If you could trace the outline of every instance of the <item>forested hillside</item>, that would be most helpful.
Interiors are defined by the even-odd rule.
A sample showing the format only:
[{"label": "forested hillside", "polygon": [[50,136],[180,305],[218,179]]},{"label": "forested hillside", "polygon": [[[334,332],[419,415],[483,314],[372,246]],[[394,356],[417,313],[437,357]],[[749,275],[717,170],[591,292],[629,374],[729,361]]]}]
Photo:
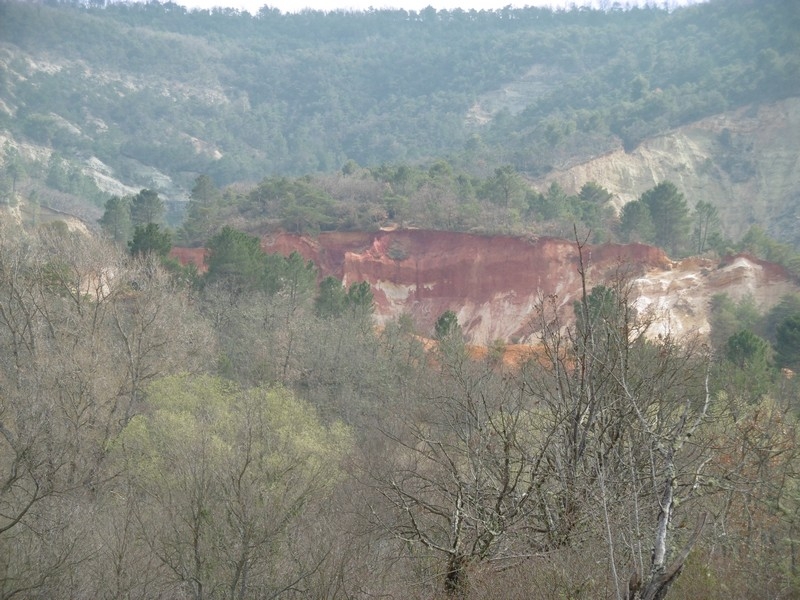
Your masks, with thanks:
[{"label": "forested hillside", "polygon": [[[474,176],[486,176],[506,164],[530,179],[622,146],[630,152],[645,138],[717,113],[753,103],[769,103],[798,94],[800,86],[799,17],[792,1],[716,1],[669,12],[659,9],[553,11],[534,8],[487,11],[387,11],[282,14],[266,8],[255,15],[228,10],[190,12],[172,3],[90,5],[4,1],[0,5],[0,130],[11,142],[3,162],[7,189],[24,174],[47,183],[37,194],[41,202],[70,205],[63,193],[103,204],[103,190],[121,194],[150,187],[169,198],[184,198],[198,174],[207,174],[219,186],[277,175],[292,176],[337,171],[350,160],[363,167],[425,164],[441,158]],[[112,179],[130,187],[112,186]]]}]

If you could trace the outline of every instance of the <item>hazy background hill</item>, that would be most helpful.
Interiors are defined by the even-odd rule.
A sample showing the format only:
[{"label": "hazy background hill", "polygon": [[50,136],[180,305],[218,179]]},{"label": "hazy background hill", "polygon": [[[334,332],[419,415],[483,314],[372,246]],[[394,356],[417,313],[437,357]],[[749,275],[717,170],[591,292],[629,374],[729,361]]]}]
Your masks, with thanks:
[{"label": "hazy background hill", "polygon": [[[800,95],[800,13],[792,1],[715,1],[670,12],[659,9],[553,11],[535,8],[492,11],[378,10],[361,13],[282,13],[266,8],[255,16],[233,10],[190,11],[171,3],[91,5],[5,1],[0,4],[0,138],[4,145],[3,192],[6,199],[18,195],[95,220],[109,194],[125,195],[150,187],[169,200],[185,200],[199,174],[208,174],[218,187],[277,175],[296,176],[339,172],[343,166],[429,165],[439,158],[470,176],[485,177],[507,164],[540,189],[555,180],[578,191],[582,172],[614,193],[618,205],[665,177],[677,175],[691,207],[700,199],[717,205],[732,236],[759,222],[774,235],[796,244],[795,228],[785,227],[797,211],[797,170],[786,158],[796,154],[797,104],[782,101]],[[605,167],[585,167],[603,156],[625,164],[664,136],[691,137],[682,128],[718,115],[717,127],[705,126],[705,141],[690,154],[664,149],[660,168],[630,166],[622,179]],[[776,143],[783,158],[777,174],[771,152]],[[768,129],[774,136],[751,136]]]}]

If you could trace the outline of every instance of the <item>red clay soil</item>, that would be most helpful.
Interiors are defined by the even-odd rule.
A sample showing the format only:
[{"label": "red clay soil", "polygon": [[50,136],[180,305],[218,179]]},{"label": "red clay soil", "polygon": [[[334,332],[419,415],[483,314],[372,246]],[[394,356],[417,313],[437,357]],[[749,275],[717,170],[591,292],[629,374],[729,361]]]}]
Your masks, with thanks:
[{"label": "red clay soil", "polygon": [[[473,340],[482,343],[496,339],[511,340],[525,338],[532,309],[542,296],[558,295],[563,303],[569,302],[579,288],[577,246],[568,240],[548,238],[533,240],[500,236],[485,236],[451,232],[420,230],[397,230],[372,232],[323,233],[313,240],[290,234],[280,234],[262,238],[264,251],[286,254],[296,251],[319,266],[322,276],[333,275],[345,282],[368,281],[372,286],[379,318],[393,318],[404,312],[410,313],[423,331],[430,329],[438,316],[446,310],[457,310],[460,322]],[[633,269],[637,274],[654,267],[666,268],[670,262],[661,250],[643,245],[604,245],[585,249],[584,259],[591,272],[605,273],[620,268]]]},{"label": "red clay soil", "polygon": [[179,261],[183,266],[193,264],[197,269],[198,273],[204,273],[207,271],[207,267],[205,263],[206,249],[202,248],[195,248],[173,247],[168,255],[174,259]]},{"label": "red clay soil", "polygon": [[[571,315],[571,304],[580,295],[579,256],[575,241],[551,238],[528,239],[425,230],[398,230],[369,232],[328,232],[312,238],[284,233],[265,235],[260,242],[265,252],[287,254],[295,251],[318,266],[321,278],[332,274],[348,285],[362,280],[370,283],[375,299],[378,324],[406,313],[413,318],[421,335],[431,335],[435,320],[446,310],[453,310],[472,344],[489,344],[495,340],[526,343],[536,335],[532,323],[536,307],[544,297],[553,297],[565,317]],[[708,303],[713,293],[729,293],[735,298],[752,293],[763,309],[778,301],[782,294],[799,289],[783,269],[748,257],[738,256],[722,262],[696,258],[674,263],[661,250],[644,244],[584,246],[583,257],[590,286],[603,283],[620,271],[637,282],[641,310],[662,310],[665,330],[708,333]],[[192,262],[203,272],[203,249],[175,249],[171,255],[185,263]]]}]

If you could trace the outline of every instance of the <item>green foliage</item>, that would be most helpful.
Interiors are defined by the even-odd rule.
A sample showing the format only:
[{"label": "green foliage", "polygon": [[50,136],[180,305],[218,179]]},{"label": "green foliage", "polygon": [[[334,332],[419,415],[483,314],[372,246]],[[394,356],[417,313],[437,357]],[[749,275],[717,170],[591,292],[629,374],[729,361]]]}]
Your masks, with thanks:
[{"label": "green foliage", "polygon": [[[313,409],[280,388],[243,390],[221,379],[208,376],[180,375],[159,380],[147,387],[146,402],[151,411],[133,418],[115,443],[135,463],[129,463],[147,483],[157,486],[171,481],[170,473],[180,477],[180,463],[193,454],[196,445],[208,444],[210,464],[225,468],[227,455],[240,451],[236,446],[251,424],[261,428],[261,435],[250,440],[261,447],[254,451],[267,471],[252,475],[265,478],[265,485],[271,478],[268,473],[280,473],[282,468],[300,460],[300,473],[306,476],[319,476],[323,470],[328,474],[321,483],[335,479],[337,472],[336,458],[350,445],[349,433],[338,424],[328,429],[318,421]],[[224,471],[215,475],[225,477]]]},{"label": "green foliage", "polygon": [[793,370],[800,370],[800,313],[798,313],[786,318],[777,326],[775,347],[776,351],[776,358],[777,362],[780,367],[787,367]]},{"label": "green foliage", "polygon": [[279,211],[282,226],[288,231],[297,233],[316,232],[330,227],[335,222],[332,216],[333,206],[332,199],[325,193],[312,185],[305,179],[294,182],[290,189],[285,190],[281,196],[281,207]]},{"label": "green foliage", "polygon": [[128,244],[131,255],[136,256],[144,256],[152,253],[162,259],[166,258],[172,247],[172,235],[170,231],[166,230],[161,231],[159,225],[151,222],[145,226],[137,225],[134,231],[133,238]]},{"label": "green foliage", "polygon": [[753,254],[759,258],[779,264],[785,267],[796,275],[800,276],[800,254],[788,244],[780,242],[770,237],[762,227],[757,225],[752,225],[737,246],[740,250],[748,252]]},{"label": "green foliage", "polygon": [[[734,571],[749,580],[748,595],[784,596],[791,587],[791,548],[797,528],[797,461],[796,380],[774,378],[765,331],[774,331],[778,356],[797,361],[798,298],[788,295],[764,318],[752,299],[713,298],[716,365],[707,371],[705,348],[671,338],[643,339],[648,320],[632,308],[625,281],[597,285],[575,306],[575,324],[556,297],[536,309],[544,350],[512,368],[504,360],[514,356],[497,339],[483,361],[466,352],[456,313],[448,310],[436,321],[437,350],[426,350],[407,314],[376,332],[369,317],[374,301],[368,282],[353,283],[347,290],[334,278],[323,279],[312,310],[317,270],[301,256],[264,255],[257,238],[227,227],[211,239],[213,273],[199,289],[186,288],[154,260],[133,260],[106,243],[75,233],[58,221],[24,234],[0,222],[0,378],[3,382],[0,469],[7,477],[0,489],[0,594],[54,598],[169,597],[262,597],[338,595],[343,575],[385,596],[408,597],[408,581],[439,581],[444,566],[470,578],[479,597],[609,596],[615,564],[624,587],[632,554],[647,562],[657,519],[664,522],[669,557],[688,547],[693,516],[712,510],[720,528],[705,528],[686,570],[693,576],[679,594],[724,597]],[[453,185],[462,173],[441,164],[408,172],[421,187]],[[153,247],[165,232],[155,222],[137,228],[132,247]],[[565,198],[568,213],[605,199],[601,189]],[[488,565],[536,554],[499,575]],[[372,189],[375,179],[353,175],[348,190]],[[103,280],[81,276],[113,269],[110,295]],[[711,409],[703,408],[708,373]],[[415,595],[436,596],[432,583]]]},{"label": "green foliage", "polygon": [[[620,218],[620,232],[623,240],[649,243],[663,248],[675,256],[679,256],[686,252],[689,239],[690,220],[689,211],[684,197],[671,182],[665,181],[644,192],[638,200],[627,203],[623,208]],[[710,222],[706,222],[705,228],[701,234],[704,245],[708,240]]]},{"label": "green foliage", "polygon": [[692,235],[694,252],[701,254],[710,248],[721,249],[722,243],[720,224],[717,208],[711,204],[701,200],[697,204],[693,213],[693,218],[694,226]]},{"label": "green foliage", "polygon": [[485,181],[483,194],[492,202],[506,208],[521,210],[525,207],[525,187],[522,178],[516,171],[513,166],[509,165],[496,169],[494,175]]},{"label": "green foliage", "polygon": [[590,331],[603,331],[607,328],[618,329],[626,318],[630,319],[632,315],[627,315],[623,309],[628,307],[621,306],[617,292],[613,289],[602,285],[594,286],[586,298],[586,302],[576,301],[572,304],[576,320],[576,329],[581,335],[585,335]]},{"label": "green foliage", "polygon": [[644,192],[640,198],[640,202],[647,208],[654,227],[653,241],[656,245],[669,251],[675,256],[679,256],[685,251],[690,225],[688,207],[683,196],[671,182],[665,181]]},{"label": "green foliage", "polygon": [[341,281],[332,276],[327,276],[320,282],[318,295],[315,300],[314,305],[315,313],[322,318],[334,318],[342,315],[346,307],[347,299],[347,293],[344,288]]},{"label": "green foliage", "polygon": [[80,167],[74,165],[65,159],[57,152],[53,152],[49,160],[45,180],[47,186],[57,191],[73,195],[92,204],[101,205],[109,197],[99,189],[94,179],[83,173]]},{"label": "green foliage", "polygon": [[351,283],[347,291],[346,305],[349,311],[355,316],[363,318],[371,315],[374,311],[374,297],[369,282],[365,281]]},{"label": "green foliage", "polygon": [[131,221],[134,227],[141,226],[145,226],[151,223],[160,224],[165,212],[165,207],[157,192],[147,189],[142,189],[139,193],[132,197],[130,201],[130,209]]},{"label": "green foliage", "polygon": [[724,355],[727,351],[726,345],[730,337],[742,330],[748,330],[756,333],[764,330],[762,325],[763,318],[759,311],[754,298],[748,295],[744,296],[737,303],[726,294],[716,294],[711,298],[710,319],[711,330],[710,337],[713,348]]},{"label": "green foliage", "polygon": [[768,342],[747,329],[743,329],[729,337],[726,346],[726,358],[740,369],[754,369],[765,370],[769,364],[770,347]]},{"label": "green foliage", "polygon": [[[0,12],[0,38],[24,57],[4,68],[1,91],[5,105],[21,107],[19,113],[6,121],[16,134],[52,146],[69,159],[95,154],[119,173],[132,160],[155,167],[190,188],[192,174],[206,173],[221,185],[273,175],[339,171],[348,160],[364,167],[457,154],[477,174],[508,164],[529,175],[541,174],[569,155],[587,156],[609,150],[620,137],[630,149],[647,136],[720,111],[756,101],[768,102],[798,94],[800,63],[795,35],[798,19],[788,2],[770,2],[765,5],[712,2],[671,11],[660,9],[552,11],[533,7],[495,10],[322,12],[283,13],[266,10],[258,15],[226,10],[188,11],[169,3],[96,5],[65,2],[36,5],[7,1]],[[287,210],[286,223],[314,228],[325,205],[308,215]],[[33,69],[43,55],[63,57],[61,69]],[[478,133],[473,120],[463,118],[478,100],[482,117],[490,117]],[[124,78],[100,78],[96,73],[122,73],[137,85],[123,86]],[[163,93],[163,80],[176,82],[169,96]]]},{"label": "green foliage", "polygon": [[69,191],[69,176],[68,165],[59,154],[54,152],[51,156],[49,160],[46,181],[47,185],[60,191]]},{"label": "green foliage", "polygon": [[624,205],[621,212],[620,221],[620,232],[623,240],[629,242],[640,242],[651,243],[655,238],[655,226],[648,207],[640,200],[635,200]]},{"label": "green foliage", "polygon": [[226,226],[208,242],[208,247],[206,280],[210,282],[224,280],[237,289],[263,289],[267,282],[265,255],[261,249],[259,239],[255,237]]},{"label": "green foliage", "polygon": [[[277,264],[278,274],[278,281],[274,283],[289,299],[289,305],[293,309],[311,299],[316,289],[317,273],[316,267],[312,261],[306,261],[298,252],[292,252],[289,256],[282,260],[282,264]],[[281,261],[281,257],[276,256],[272,257],[267,256],[267,260]]]},{"label": "green foliage", "polygon": [[99,222],[106,233],[114,242],[121,245],[127,244],[130,238],[132,227],[130,209],[130,198],[126,197],[113,196],[106,201],[104,213]]},{"label": "green foliage", "polygon": [[609,242],[615,240],[614,233],[618,221],[615,210],[611,204],[612,194],[604,188],[593,182],[587,182],[582,187],[577,197],[572,201],[573,211],[578,222],[593,233],[591,241],[595,243]]},{"label": "green foliage", "polygon": [[18,183],[26,176],[26,169],[25,162],[20,155],[17,149],[10,144],[10,142],[6,142],[3,149],[3,155],[2,171],[0,171],[0,177],[10,184],[5,186],[10,196],[5,196],[6,203],[15,203]]},{"label": "green foliage", "polygon": [[456,337],[461,338],[461,328],[456,313],[451,310],[447,310],[438,317],[434,325],[434,338],[441,341],[443,340]]},{"label": "green foliage", "polygon": [[774,367],[788,366],[792,360],[792,346],[790,328],[784,331],[783,343],[777,342],[777,330],[789,319],[800,312],[793,312],[798,299],[788,295],[766,315],[760,313],[753,297],[746,296],[735,302],[726,295],[715,295],[712,299],[710,317],[711,330],[710,335],[712,346],[726,359],[720,364],[716,382],[730,398],[741,397],[753,402],[773,391]]},{"label": "green foliage", "polygon": [[296,233],[315,232],[328,228],[333,221],[334,204],[331,197],[308,177],[295,178],[281,177],[273,177],[262,180],[249,196],[246,210],[270,216],[288,230]]},{"label": "green foliage", "polygon": [[222,194],[208,175],[199,175],[192,189],[180,235],[183,242],[188,244],[199,243],[204,243],[209,239],[218,219]]},{"label": "green foliage", "polygon": [[[14,139],[36,141],[55,150],[46,172],[26,175],[45,177],[53,189],[98,203],[105,201],[91,178],[81,173],[87,156],[96,156],[129,185],[152,185],[152,167],[167,175],[182,189],[193,189],[185,223],[178,235],[182,243],[199,246],[220,230],[210,223],[262,217],[269,225],[310,234],[330,229],[373,228],[387,220],[422,227],[544,235],[570,235],[574,223],[595,233],[592,241],[614,241],[615,218],[606,205],[608,196],[593,183],[574,196],[555,186],[540,193],[530,190],[526,180],[624,145],[632,149],[643,138],[722,110],[789,97],[799,92],[800,55],[796,41],[797,17],[784,1],[758,8],[741,1],[725,7],[716,2],[669,11],[664,9],[550,11],[533,7],[482,11],[392,11],[285,14],[268,10],[257,16],[232,11],[189,11],[158,2],[145,6],[3,3],[0,30],[11,57],[2,73],[0,101],[18,109],[13,118],[0,113],[0,123]],[[659,244],[673,254],[721,249],[712,214],[697,202],[690,241],[683,223],[663,221],[656,206],[649,206],[654,227],[628,212],[620,237]],[[723,131],[718,142],[722,169],[751,178],[754,166],[734,159],[748,142]],[[261,180],[257,192],[222,202],[217,186]],[[162,222],[163,215],[144,215],[133,209],[133,226]],[[36,68],[54,56],[62,58],[54,69]],[[14,189],[15,176],[6,176],[0,190]],[[370,178],[385,185],[365,192]],[[175,190],[158,189],[171,200]]]},{"label": "green foliage", "polygon": [[791,293],[783,296],[777,304],[771,309],[770,309],[765,317],[763,331],[764,335],[770,342],[774,344],[776,339],[776,333],[778,325],[788,318],[792,316],[800,313],[800,294],[795,293]]},{"label": "green foliage", "polygon": [[287,299],[289,311],[293,311],[311,299],[316,287],[317,271],[313,262],[304,260],[300,254],[296,252],[287,257],[277,254],[267,254],[262,251],[259,238],[226,226],[209,241],[206,262],[208,270],[205,276],[205,283],[223,282],[237,295],[249,291],[261,291],[271,295],[281,293]]},{"label": "green foliage", "polygon": [[282,388],[242,390],[224,380],[208,376],[176,376],[155,381],[147,389],[147,411],[133,418],[112,445],[117,463],[124,468],[129,487],[139,493],[143,534],[150,545],[170,548],[169,553],[158,553],[158,561],[172,573],[176,583],[197,591],[216,588],[234,590],[246,597],[279,591],[296,576],[288,566],[272,574],[270,566],[295,546],[290,531],[301,523],[306,507],[320,505],[341,474],[339,463],[352,442],[348,431],[340,424],[322,425],[313,409]]},{"label": "green foliage", "polygon": [[568,196],[560,186],[554,181],[549,187],[546,194],[540,194],[534,197],[531,204],[531,208],[535,215],[542,219],[549,220],[555,220],[563,218],[569,213]]},{"label": "green foliage", "polygon": [[740,329],[728,338],[724,348],[725,360],[717,365],[714,383],[722,389],[727,397],[741,399],[751,404],[757,403],[766,395],[770,393],[774,376],[774,370],[771,365],[772,349],[767,341],[754,333],[749,329]]},{"label": "green foliage", "polygon": [[585,183],[581,188],[579,192],[579,197],[582,202],[593,205],[604,205],[612,199],[612,194],[603,187],[595,182],[591,181]]}]

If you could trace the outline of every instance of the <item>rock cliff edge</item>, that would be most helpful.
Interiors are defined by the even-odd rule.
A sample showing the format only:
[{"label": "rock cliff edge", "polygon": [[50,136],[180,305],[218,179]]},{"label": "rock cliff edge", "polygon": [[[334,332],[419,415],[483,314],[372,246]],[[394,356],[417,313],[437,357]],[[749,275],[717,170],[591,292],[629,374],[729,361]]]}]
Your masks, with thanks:
[{"label": "rock cliff edge", "polygon": [[[287,254],[296,251],[319,266],[321,276],[335,275],[347,285],[357,281],[369,281],[376,299],[376,318],[383,323],[405,313],[411,316],[422,334],[429,334],[437,317],[446,310],[454,310],[471,343],[487,344],[496,340],[524,343],[535,338],[534,310],[543,297],[554,296],[566,316],[571,316],[572,303],[580,294],[579,255],[575,242],[553,238],[527,239],[424,230],[398,230],[394,231],[322,233],[314,239],[285,233],[262,237],[264,251]],[[721,261],[700,258],[672,261],[658,248],[640,244],[586,246],[583,251],[590,286],[602,284],[622,271],[633,280],[638,309],[651,311],[657,322],[651,333],[708,334],[710,301],[714,294],[725,293],[736,300],[750,294],[763,310],[769,309],[786,293],[800,291],[798,285],[783,268],[741,254]]]}]

